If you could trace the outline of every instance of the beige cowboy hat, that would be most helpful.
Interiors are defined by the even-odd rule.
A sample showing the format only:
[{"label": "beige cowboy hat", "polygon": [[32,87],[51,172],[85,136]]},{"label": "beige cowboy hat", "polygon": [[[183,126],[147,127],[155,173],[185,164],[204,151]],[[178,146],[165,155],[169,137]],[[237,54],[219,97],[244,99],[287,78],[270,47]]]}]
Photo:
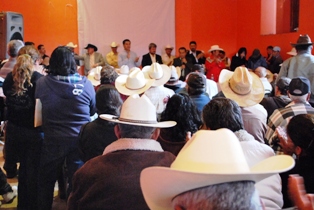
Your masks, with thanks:
[{"label": "beige cowboy hat", "polygon": [[220,45],[212,45],[210,49],[207,51],[210,52],[217,50],[220,51],[225,51],[223,49],[218,46]]},{"label": "beige cowboy hat", "polygon": [[119,117],[113,115],[107,114],[101,114],[100,117],[101,118],[108,121],[117,123],[133,125],[139,126],[152,127],[165,128],[172,127],[176,125],[176,121],[169,121],[157,122],[156,107],[152,103],[148,97],[144,93],[141,97],[137,94],[129,96],[123,104],[121,109],[121,113]]},{"label": "beige cowboy hat", "polygon": [[166,45],[164,49],[173,49],[173,47],[172,46],[168,44],[169,45]]},{"label": "beige cowboy hat", "polygon": [[110,46],[111,47],[118,47],[120,45],[115,42],[112,42]]},{"label": "beige cowboy hat", "polygon": [[178,67],[170,66],[171,71],[171,75],[169,80],[167,81],[175,81],[179,80],[179,79],[181,75],[181,71],[180,67]]},{"label": "beige cowboy hat", "polygon": [[71,48],[76,48],[77,47],[76,43],[74,46],[73,42],[70,42],[65,46]]},{"label": "beige cowboy hat", "polygon": [[101,66],[97,66],[96,68],[91,69],[87,77],[88,79],[89,80],[90,80],[93,86],[98,86],[100,83],[101,76],[100,72],[102,68]]},{"label": "beige cowboy hat", "polygon": [[116,69],[116,72],[120,75],[128,75],[130,71],[128,66],[127,65],[123,65],[119,68],[121,69]]},{"label": "beige cowboy hat", "polygon": [[116,87],[119,93],[126,95],[140,94],[143,93],[150,88],[153,84],[155,80],[156,79],[146,79],[143,72],[138,68],[137,67],[133,67],[130,71],[129,75],[121,75],[116,79],[115,84]]},{"label": "beige cowboy hat", "polygon": [[149,66],[147,66],[143,67],[142,71],[144,74],[145,78],[150,79],[155,79],[155,80],[152,86],[159,86],[163,85],[170,79],[171,75],[171,70],[167,65],[161,64],[154,62],[156,63],[153,63]]},{"label": "beige cowboy hat", "polygon": [[171,202],[177,195],[195,189],[222,183],[242,181],[251,181],[258,182],[268,177],[291,169],[295,165],[294,160],[291,156],[285,155],[279,155],[270,157],[258,163],[254,166],[250,168],[246,160],[239,141],[233,132],[224,128],[213,131],[207,130],[200,130],[193,135],[192,139],[187,142],[178,155],[170,167],[150,167],[146,168],[141,172],[140,179],[141,188],[146,202],[151,210],[172,210]]},{"label": "beige cowboy hat", "polygon": [[249,72],[247,68],[243,67],[237,67],[234,72],[227,70],[223,69],[219,76],[219,83],[222,91],[225,96],[226,97],[233,100],[237,102],[240,107],[245,107],[252,106],[259,103],[263,99],[264,95],[264,87],[262,82],[256,74],[252,72]]},{"label": "beige cowboy hat", "polygon": [[292,55],[293,56],[297,55],[296,49],[294,47],[290,50],[292,51],[287,52],[288,55]]}]

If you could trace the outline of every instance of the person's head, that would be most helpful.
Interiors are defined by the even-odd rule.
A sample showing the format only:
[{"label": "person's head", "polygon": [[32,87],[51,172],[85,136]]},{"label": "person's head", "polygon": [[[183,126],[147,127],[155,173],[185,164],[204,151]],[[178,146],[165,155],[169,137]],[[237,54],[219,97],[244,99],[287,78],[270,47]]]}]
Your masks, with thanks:
[{"label": "person's head", "polygon": [[311,51],[313,47],[313,43],[311,41],[310,37],[306,34],[302,35],[301,34],[298,38],[297,43],[291,43],[292,47],[296,47],[295,48],[297,52],[304,51]]},{"label": "person's head", "polygon": [[110,46],[113,53],[116,54],[117,53],[117,49],[119,46],[116,42],[112,42]]},{"label": "person's head", "polygon": [[24,43],[20,40],[11,40],[7,45],[7,52],[9,56],[13,58],[17,57],[18,53],[18,52],[24,45]]},{"label": "person's head", "polygon": [[198,64],[194,64],[192,68],[193,73],[194,72],[197,72],[201,74],[205,74],[205,70],[203,66],[204,65]]},{"label": "person's head", "polygon": [[312,160],[314,157],[314,115],[310,114],[299,114],[301,115],[294,116],[290,121],[287,127],[288,139],[288,140],[292,140],[293,143],[295,147],[295,154],[298,156],[304,156],[311,157]]},{"label": "person's head", "polygon": [[131,41],[128,39],[124,39],[122,43],[123,43],[124,50],[129,51],[130,51],[131,45]]},{"label": "person's head", "polygon": [[311,93],[311,87],[310,82],[307,78],[303,77],[300,76],[292,79],[289,85],[289,91],[288,91],[290,99],[296,103],[303,103],[309,101]]},{"label": "person's head", "polygon": [[261,55],[260,50],[258,49],[254,49],[251,56],[253,58],[259,58]]},{"label": "person's head", "polygon": [[281,48],[277,46],[273,47],[272,55],[276,57],[277,56],[280,54]]},{"label": "person's head", "polygon": [[196,132],[201,124],[200,114],[199,113],[196,106],[192,100],[188,95],[184,94],[175,94],[169,99],[165,109],[161,115],[160,122],[169,120],[178,122],[176,126],[169,128],[165,128],[161,130],[162,133],[166,133],[168,139],[172,141],[179,142],[185,141],[187,132],[190,131],[192,134]]},{"label": "person's head", "polygon": [[103,66],[101,71],[100,73],[101,79],[100,77],[101,84],[114,84],[114,83],[116,79],[119,75],[118,74],[113,67],[112,67],[108,65],[104,66]]},{"label": "person's head", "polygon": [[271,55],[273,51],[273,46],[267,46],[266,50],[268,55]]},{"label": "person's head", "polygon": [[226,56],[225,51],[221,50],[220,50],[219,53],[219,55],[221,59],[225,58],[225,54]]},{"label": "person's head", "polygon": [[155,43],[150,43],[148,49],[149,47],[149,53],[153,55],[156,54],[156,50],[157,46]]},{"label": "person's head", "polygon": [[30,46],[28,45],[35,47],[35,43],[30,41],[26,41],[25,44],[25,46]]},{"label": "person's head", "polygon": [[238,51],[238,56],[241,58],[245,58],[247,54],[247,49],[245,47],[241,47]]},{"label": "person's head", "polygon": [[116,116],[120,115],[120,109],[123,102],[119,93],[113,85],[104,85],[100,86],[96,93],[96,106],[98,115],[107,113],[108,114],[116,115]]},{"label": "person's head", "polygon": [[219,55],[220,51],[218,50],[215,50],[211,51],[211,52],[214,57],[219,57]]},{"label": "person's head", "polygon": [[23,47],[19,50],[18,55],[26,54],[30,55],[34,65],[37,64],[38,66],[40,61],[41,57],[40,59],[40,54],[38,50],[31,45],[28,45]]},{"label": "person's head", "polygon": [[181,58],[185,58],[186,56],[187,51],[185,47],[180,47],[178,51],[179,51],[179,57]]},{"label": "person's head", "polygon": [[203,127],[204,125],[206,129],[215,130],[222,128],[227,128],[234,132],[240,130],[244,128],[243,123],[242,117],[242,113],[240,108],[236,102],[230,99],[226,98],[213,98],[209,103],[204,106],[202,113]]},{"label": "person's head", "polygon": [[16,64],[14,67],[12,73],[14,83],[13,86],[14,90],[14,94],[18,95],[19,96],[24,94],[28,87],[33,86],[33,84],[31,82],[31,78],[33,71],[33,61],[30,55],[26,54],[23,54],[19,56],[18,55]]},{"label": "person's head", "polygon": [[76,65],[72,52],[66,47],[61,46],[63,47],[58,47],[52,52],[49,64],[50,64],[49,69],[49,74],[55,75],[66,76],[73,74],[77,72]]},{"label": "person's head", "polygon": [[289,85],[291,81],[291,79],[287,77],[282,77],[277,81],[275,89],[275,95],[287,95],[287,93],[288,95]]},{"label": "person's head", "polygon": [[118,126],[115,126],[115,133],[118,139],[119,138],[126,138],[145,139],[157,139],[159,135],[159,129],[158,129],[151,127],[139,126],[123,124],[118,124]]},{"label": "person's head", "polygon": [[190,96],[197,95],[199,95],[205,92],[205,90],[206,78],[202,75],[201,74],[196,72],[193,72],[188,75],[187,76],[186,87],[187,85],[187,91]]},{"label": "person's head", "polygon": [[174,210],[181,210],[204,209],[208,210],[221,209],[232,209],[255,210],[259,210],[263,209],[261,205],[260,199],[252,181],[239,181],[235,182],[231,182],[213,185],[208,186],[191,190],[178,195],[172,200],[172,206]]},{"label": "person's head", "polygon": [[192,52],[196,52],[197,44],[195,41],[191,41],[189,44],[190,49]]},{"label": "person's head", "polygon": [[46,52],[45,48],[43,44],[40,44],[40,46],[39,44],[37,48],[40,54],[44,55]]},{"label": "person's head", "polygon": [[172,52],[173,48],[165,48],[165,50],[166,54],[170,56]]},{"label": "person's head", "polygon": [[267,74],[267,72],[266,68],[259,66],[261,67],[257,67],[254,71],[255,74],[260,78],[265,78]]}]

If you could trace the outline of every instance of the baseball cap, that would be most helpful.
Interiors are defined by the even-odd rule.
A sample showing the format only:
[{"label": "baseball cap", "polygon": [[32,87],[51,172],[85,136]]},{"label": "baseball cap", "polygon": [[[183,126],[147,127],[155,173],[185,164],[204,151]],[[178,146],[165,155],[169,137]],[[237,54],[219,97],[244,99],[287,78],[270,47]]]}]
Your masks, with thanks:
[{"label": "baseball cap", "polygon": [[292,95],[297,96],[301,96],[306,94],[310,92],[311,92],[310,87],[311,89],[310,82],[307,78],[303,77],[300,76],[300,77],[293,78],[290,83],[289,88],[289,93]]},{"label": "baseball cap", "polygon": [[291,79],[287,77],[281,77],[276,84],[276,86],[280,89],[284,89],[288,90],[290,82],[291,82]]},{"label": "baseball cap", "polygon": [[281,48],[277,46],[276,45],[273,49],[273,51],[275,51],[280,52],[281,50]]}]

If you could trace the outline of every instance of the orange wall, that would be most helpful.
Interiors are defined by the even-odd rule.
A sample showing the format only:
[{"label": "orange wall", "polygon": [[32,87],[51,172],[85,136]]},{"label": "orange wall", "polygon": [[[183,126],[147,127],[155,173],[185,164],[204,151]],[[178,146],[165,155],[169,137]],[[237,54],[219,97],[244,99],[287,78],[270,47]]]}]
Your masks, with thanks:
[{"label": "orange wall", "polygon": [[24,41],[33,41],[37,47],[38,44],[44,44],[48,55],[50,55],[55,47],[60,45],[64,45],[71,41],[78,44],[78,40],[77,13],[77,5],[76,0],[25,0],[21,1],[11,0],[1,0],[0,5],[0,11],[8,11],[17,12],[23,14],[24,20]]},{"label": "orange wall", "polygon": [[[195,40],[198,44],[198,48],[207,51],[211,45],[217,44],[226,50],[227,55],[230,57],[241,47],[246,46],[250,55],[254,48],[259,48],[264,55],[268,45],[279,45],[282,49],[282,56],[285,58],[289,57],[284,53],[291,50],[290,42],[295,42],[300,33],[308,33],[314,40],[314,23],[311,19],[311,15],[314,10],[314,0],[300,0],[300,9],[299,32],[274,35],[260,35],[261,0],[197,0],[175,0],[176,38],[176,48],[183,46],[188,47],[190,41]],[[63,45],[71,41],[78,44],[77,9],[77,4],[76,0],[27,0],[21,1],[5,0],[1,0],[0,7],[0,11],[10,11],[19,12],[24,15],[25,37],[25,41],[33,41],[37,45],[41,43],[46,46],[47,54],[51,54],[52,50],[59,45]]]}]

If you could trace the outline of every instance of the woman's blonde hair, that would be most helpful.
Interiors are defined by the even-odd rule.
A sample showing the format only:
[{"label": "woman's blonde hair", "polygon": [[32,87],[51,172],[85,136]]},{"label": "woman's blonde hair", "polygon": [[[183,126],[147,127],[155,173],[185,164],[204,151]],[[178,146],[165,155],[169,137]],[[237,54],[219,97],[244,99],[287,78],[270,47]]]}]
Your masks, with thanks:
[{"label": "woman's blonde hair", "polygon": [[13,85],[14,90],[14,94],[17,94],[19,96],[24,94],[28,87],[32,87],[33,85],[31,82],[31,78],[33,71],[33,61],[30,55],[26,54],[21,54],[23,55],[18,56],[16,64],[14,67],[12,72],[14,84]]}]

